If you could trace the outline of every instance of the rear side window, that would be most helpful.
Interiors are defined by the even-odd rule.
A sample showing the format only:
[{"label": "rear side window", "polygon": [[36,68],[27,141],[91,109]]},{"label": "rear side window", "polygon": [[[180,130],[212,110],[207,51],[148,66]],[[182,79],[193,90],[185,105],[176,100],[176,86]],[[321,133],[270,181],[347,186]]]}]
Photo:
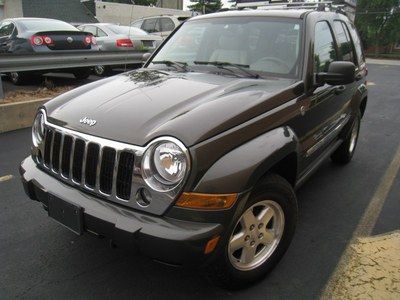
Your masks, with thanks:
[{"label": "rear side window", "polygon": [[136,21],[132,23],[131,22],[131,26],[138,28],[142,28],[141,27],[143,23],[143,20],[138,20],[140,21]]},{"label": "rear side window", "polygon": [[337,55],[334,41],[330,27],[326,21],[317,22],[315,27],[314,52],[314,73],[323,72],[327,72],[331,62],[337,60]]},{"label": "rear side window", "polygon": [[13,32],[15,27],[13,23],[9,22],[5,22],[0,25],[0,37],[5,37],[11,35]]},{"label": "rear side window", "polygon": [[347,61],[352,62],[356,64],[352,45],[350,36],[346,25],[341,21],[334,21],[334,28],[337,38],[337,39],[340,55],[341,56],[343,61]]},{"label": "rear side window", "polygon": [[104,37],[108,36],[104,31],[99,28],[97,28],[97,36],[100,37]]},{"label": "rear side window", "polygon": [[85,26],[84,31],[87,32],[91,33],[93,36],[97,36],[97,28],[94,26]]},{"label": "rear side window", "polygon": [[153,19],[148,19],[144,20],[142,25],[141,29],[149,33],[155,32],[156,31],[155,26],[156,28],[157,19],[155,18],[151,18]]},{"label": "rear side window", "polygon": [[356,53],[358,64],[360,65],[365,62],[365,58],[363,52],[362,44],[360,38],[356,29],[353,23],[349,23],[349,26],[348,26],[351,36],[353,40],[354,46]]},{"label": "rear side window", "polygon": [[161,31],[173,31],[175,27],[175,26],[172,20],[168,18],[162,18],[159,20],[161,24]]}]

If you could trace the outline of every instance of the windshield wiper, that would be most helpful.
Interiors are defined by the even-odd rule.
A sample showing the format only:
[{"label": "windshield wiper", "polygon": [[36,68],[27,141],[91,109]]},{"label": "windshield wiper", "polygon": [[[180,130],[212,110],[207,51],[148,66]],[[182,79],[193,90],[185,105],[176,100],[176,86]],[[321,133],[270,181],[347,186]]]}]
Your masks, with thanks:
[{"label": "windshield wiper", "polygon": [[225,69],[232,72],[232,73],[237,74],[231,69],[225,67],[234,67],[238,69],[243,73],[247,75],[248,77],[257,79],[260,78],[260,75],[247,70],[249,67],[249,65],[230,63],[230,62],[210,61],[195,61],[192,63],[200,65],[211,65],[215,66],[219,68]]},{"label": "windshield wiper", "polygon": [[179,69],[186,72],[189,71],[188,66],[189,65],[185,62],[182,62],[166,60],[161,60],[163,61],[153,61],[150,63],[157,64],[164,64],[169,67],[175,67],[175,69]]}]

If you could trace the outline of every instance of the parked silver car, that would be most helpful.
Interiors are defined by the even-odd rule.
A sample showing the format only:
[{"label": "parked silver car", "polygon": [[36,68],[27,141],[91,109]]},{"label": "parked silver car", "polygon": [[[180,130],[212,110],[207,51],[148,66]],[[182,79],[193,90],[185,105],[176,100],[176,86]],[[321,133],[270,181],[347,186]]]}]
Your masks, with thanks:
[{"label": "parked silver car", "polygon": [[[122,26],[110,23],[96,23],[92,24],[85,24],[78,26],[78,29],[87,32],[92,33],[96,38],[100,51],[122,51],[137,50],[151,52],[155,50],[162,42],[162,38],[156,35],[152,35],[138,28],[127,26]],[[111,70],[111,66],[95,66],[95,73],[98,75],[105,75]]]}]

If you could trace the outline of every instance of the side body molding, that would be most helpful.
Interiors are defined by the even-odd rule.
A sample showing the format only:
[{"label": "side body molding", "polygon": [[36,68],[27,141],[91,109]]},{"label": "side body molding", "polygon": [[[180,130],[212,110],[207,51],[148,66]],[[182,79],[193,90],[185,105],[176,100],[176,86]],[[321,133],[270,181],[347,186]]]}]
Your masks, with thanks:
[{"label": "side body molding", "polygon": [[228,153],[222,157],[215,163],[214,163],[196,185],[194,192],[205,193],[227,193],[242,192],[251,188],[270,168],[290,154],[294,153],[298,153],[298,143],[297,136],[289,127],[285,126],[274,129],[255,138]]}]

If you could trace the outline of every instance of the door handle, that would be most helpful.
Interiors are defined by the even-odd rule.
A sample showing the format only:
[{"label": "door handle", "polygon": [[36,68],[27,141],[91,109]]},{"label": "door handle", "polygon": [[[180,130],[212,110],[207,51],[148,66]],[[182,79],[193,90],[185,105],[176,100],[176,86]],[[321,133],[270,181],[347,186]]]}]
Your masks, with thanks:
[{"label": "door handle", "polygon": [[337,95],[341,94],[346,90],[346,86],[342,85],[341,85],[335,88],[335,94]]}]

